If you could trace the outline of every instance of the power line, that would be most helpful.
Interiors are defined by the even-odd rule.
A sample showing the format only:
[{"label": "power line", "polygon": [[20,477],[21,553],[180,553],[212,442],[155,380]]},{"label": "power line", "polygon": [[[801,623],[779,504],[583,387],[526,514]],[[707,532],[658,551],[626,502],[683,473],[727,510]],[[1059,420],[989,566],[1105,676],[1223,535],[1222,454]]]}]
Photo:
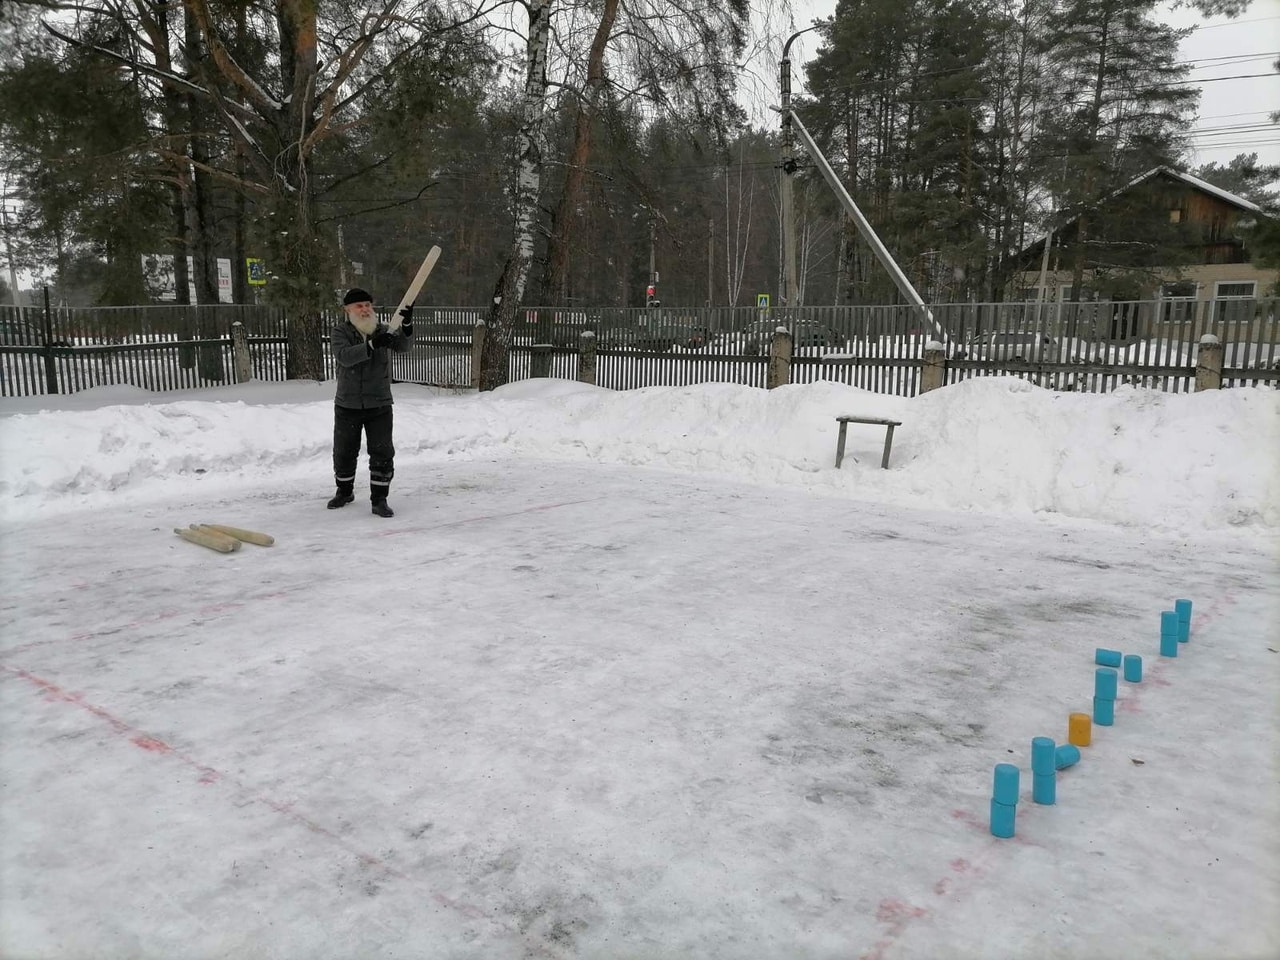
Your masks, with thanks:
[{"label": "power line", "polygon": [[1266,59],[1275,56],[1280,56],[1280,51],[1273,51],[1271,52],[1261,52],[1253,54],[1239,54],[1220,57],[1203,58],[1203,57],[1174,62],[1181,64],[1202,63],[1214,62],[1228,60],[1239,60]]},{"label": "power line", "polygon": [[1280,19],[1280,16],[1265,17],[1242,20],[1233,20],[1227,23],[1199,25],[1194,27],[1188,28],[1190,32],[1196,32],[1198,31],[1258,22],[1265,22]]},{"label": "power line", "polygon": [[1238,113],[1203,116],[1196,118],[1202,120],[1224,119],[1243,116],[1269,115],[1272,111],[1262,110],[1257,111],[1251,111]]}]

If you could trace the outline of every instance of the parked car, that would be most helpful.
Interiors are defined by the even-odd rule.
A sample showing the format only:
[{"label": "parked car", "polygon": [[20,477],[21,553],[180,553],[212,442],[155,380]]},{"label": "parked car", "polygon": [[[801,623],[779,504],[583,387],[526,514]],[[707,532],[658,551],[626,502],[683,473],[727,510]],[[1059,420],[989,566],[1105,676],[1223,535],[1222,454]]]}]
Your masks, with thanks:
[{"label": "parked car", "polygon": [[1059,359],[1057,341],[1045,334],[1010,332],[988,332],[972,338],[965,345],[957,346],[952,356],[957,359],[989,360],[1046,361]]},{"label": "parked car", "polygon": [[742,353],[752,355],[757,355],[767,350],[778,327],[784,327],[792,334],[794,347],[821,348],[842,347],[846,339],[836,331],[816,321],[802,320],[783,320],[763,320],[754,322],[743,330]]},{"label": "parked car", "polygon": [[677,347],[688,349],[700,349],[708,345],[711,340],[711,333],[705,326],[697,324],[670,323],[638,328],[630,339],[631,345],[636,349],[646,351],[665,352]]}]

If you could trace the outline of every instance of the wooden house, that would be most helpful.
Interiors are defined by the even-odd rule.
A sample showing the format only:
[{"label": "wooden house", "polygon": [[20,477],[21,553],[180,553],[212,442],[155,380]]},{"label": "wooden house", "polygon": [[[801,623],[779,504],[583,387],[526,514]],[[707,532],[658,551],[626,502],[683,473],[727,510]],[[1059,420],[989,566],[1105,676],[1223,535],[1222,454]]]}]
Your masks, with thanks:
[{"label": "wooden house", "polygon": [[1102,199],[1086,213],[1085,241],[1079,243],[1081,215],[1064,224],[1019,253],[1012,297],[1027,300],[1063,301],[1070,298],[1073,265],[1079,255],[1085,264],[1079,300],[1158,301],[1168,305],[1160,311],[1166,321],[1206,301],[1227,303],[1272,295],[1280,282],[1280,271],[1254,267],[1240,227],[1268,214],[1253,202],[1183,172],[1162,166],[1151,169]]}]

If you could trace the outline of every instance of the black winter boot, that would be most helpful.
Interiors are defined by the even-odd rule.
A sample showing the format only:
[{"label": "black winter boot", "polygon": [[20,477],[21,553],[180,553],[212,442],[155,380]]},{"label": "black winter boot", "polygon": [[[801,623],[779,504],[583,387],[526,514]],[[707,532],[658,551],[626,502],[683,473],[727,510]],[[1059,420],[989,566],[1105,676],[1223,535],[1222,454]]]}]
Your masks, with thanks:
[{"label": "black winter boot", "polygon": [[338,482],[335,495],[327,503],[327,508],[331,510],[340,508],[354,501],[353,482]]},{"label": "black winter boot", "polygon": [[394,512],[389,506],[385,498],[371,500],[371,512],[375,515],[384,518],[390,518],[394,516]]}]

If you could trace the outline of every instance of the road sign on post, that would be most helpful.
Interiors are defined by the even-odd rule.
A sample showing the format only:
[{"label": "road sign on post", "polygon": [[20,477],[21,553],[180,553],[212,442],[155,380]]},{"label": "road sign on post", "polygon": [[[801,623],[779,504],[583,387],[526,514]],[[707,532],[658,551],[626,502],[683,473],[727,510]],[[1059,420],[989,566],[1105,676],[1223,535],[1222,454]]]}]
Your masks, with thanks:
[{"label": "road sign on post", "polygon": [[267,283],[265,267],[263,260],[256,258],[246,258],[247,274],[247,281],[250,286],[261,286]]},{"label": "road sign on post", "polygon": [[767,310],[770,306],[770,295],[766,293],[757,294],[757,308],[761,310]]}]

